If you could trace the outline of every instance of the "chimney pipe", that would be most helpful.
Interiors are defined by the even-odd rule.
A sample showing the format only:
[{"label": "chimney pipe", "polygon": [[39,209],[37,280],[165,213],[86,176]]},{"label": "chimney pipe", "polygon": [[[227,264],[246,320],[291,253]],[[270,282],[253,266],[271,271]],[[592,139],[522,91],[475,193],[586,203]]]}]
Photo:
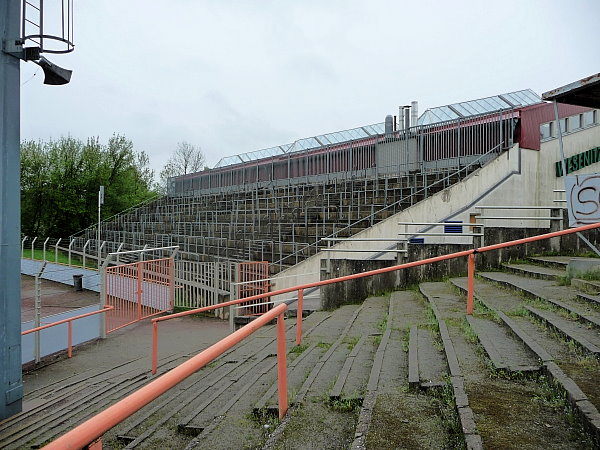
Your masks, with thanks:
[{"label": "chimney pipe", "polygon": [[412,101],[411,104],[412,106],[411,117],[412,127],[417,126],[418,118],[418,102],[416,101]]},{"label": "chimney pipe", "polygon": [[411,107],[407,105],[403,107],[404,111],[403,110],[405,124],[404,125],[405,130],[407,130],[409,129],[411,125],[410,120],[411,122],[411,116],[410,111]]}]

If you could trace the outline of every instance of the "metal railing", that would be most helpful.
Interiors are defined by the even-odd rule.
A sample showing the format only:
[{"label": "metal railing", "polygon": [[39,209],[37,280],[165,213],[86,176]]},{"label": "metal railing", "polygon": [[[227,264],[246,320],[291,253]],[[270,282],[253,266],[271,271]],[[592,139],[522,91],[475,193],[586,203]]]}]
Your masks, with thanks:
[{"label": "metal railing", "polygon": [[[68,342],[67,353],[69,358],[73,357],[72,356],[72,322],[79,319],[102,313],[106,313],[114,308],[111,306],[106,305],[103,309],[98,310],[76,316],[47,324],[30,329],[22,332],[21,334],[22,336],[38,332],[45,329],[60,325],[66,323],[68,324]],[[103,328],[101,325],[101,329]],[[101,332],[101,336],[103,335]]]},{"label": "metal railing", "polygon": [[[200,369],[267,323],[277,317],[279,397],[279,417],[283,417],[287,410],[287,378],[285,364],[285,330],[283,314],[289,306],[283,303],[238,330],[182,364],[103,411],[54,441],[44,448],[50,449],[81,448],[99,439],[103,434]],[[468,282],[466,314],[471,315],[473,311],[475,259],[477,254],[528,243],[599,228],[600,222],[576,228],[558,231],[493,245],[453,253],[379,269],[296,286],[212,306],[222,307],[296,291],[298,295],[298,307],[296,337],[297,344],[301,341],[302,307],[304,289],[342,282],[463,257],[468,257]],[[192,314],[193,310],[164,318]],[[202,307],[194,312],[201,312]]]}]

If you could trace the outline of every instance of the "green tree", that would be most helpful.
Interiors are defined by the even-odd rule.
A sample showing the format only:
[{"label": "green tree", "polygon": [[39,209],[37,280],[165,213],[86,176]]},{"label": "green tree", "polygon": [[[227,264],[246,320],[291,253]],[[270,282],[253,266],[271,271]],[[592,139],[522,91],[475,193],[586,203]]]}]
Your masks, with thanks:
[{"label": "green tree", "polygon": [[41,141],[24,141],[21,146],[21,178],[22,230],[24,234],[31,235],[65,237],[93,224],[97,219],[97,198],[99,186],[105,185],[105,203],[102,210],[102,217],[108,217],[143,201],[156,194],[152,190],[154,174],[150,168],[148,156],[143,152],[134,151],[132,142],[123,136],[114,135],[109,140],[107,145],[102,145],[97,138],[89,138],[86,142],[70,137],[63,137],[57,140]]}]

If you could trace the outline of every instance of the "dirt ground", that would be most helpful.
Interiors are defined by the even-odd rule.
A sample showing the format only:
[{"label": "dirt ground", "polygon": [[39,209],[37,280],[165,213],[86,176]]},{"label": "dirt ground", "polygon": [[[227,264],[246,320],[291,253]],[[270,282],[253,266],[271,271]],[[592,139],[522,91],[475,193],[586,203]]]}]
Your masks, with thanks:
[{"label": "dirt ground", "polygon": [[[88,290],[75,291],[73,287],[64,284],[46,280],[41,280],[42,317],[46,317],[55,314],[99,303],[99,293]],[[34,319],[35,309],[35,278],[27,275],[21,275],[21,322],[29,321]]]}]

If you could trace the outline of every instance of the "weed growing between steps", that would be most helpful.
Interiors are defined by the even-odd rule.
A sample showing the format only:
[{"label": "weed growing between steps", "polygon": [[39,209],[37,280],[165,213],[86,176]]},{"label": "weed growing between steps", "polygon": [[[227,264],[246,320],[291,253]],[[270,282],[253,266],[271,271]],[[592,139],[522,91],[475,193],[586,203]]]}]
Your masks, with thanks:
[{"label": "weed growing between steps", "polygon": [[347,349],[351,352],[361,338],[358,336],[353,336],[351,337],[347,337],[344,341],[347,345]]},{"label": "weed growing between steps", "polygon": [[309,344],[300,344],[302,345],[297,345],[293,347],[289,350],[289,353],[298,355],[304,352],[309,346]]}]

